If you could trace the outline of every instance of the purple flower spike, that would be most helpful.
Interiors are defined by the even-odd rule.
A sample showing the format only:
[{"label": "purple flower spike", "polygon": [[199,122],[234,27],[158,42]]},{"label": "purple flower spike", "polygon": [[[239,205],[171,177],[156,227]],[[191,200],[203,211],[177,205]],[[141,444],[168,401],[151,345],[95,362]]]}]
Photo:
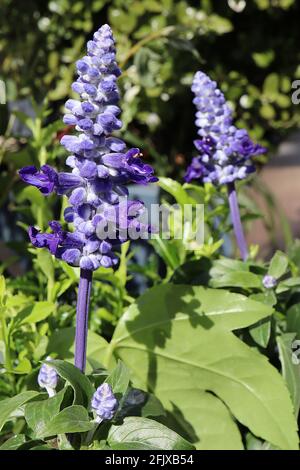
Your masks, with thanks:
[{"label": "purple flower spike", "polygon": [[265,275],[262,281],[263,285],[266,289],[272,289],[276,287],[277,286],[277,282],[276,278],[270,275]]},{"label": "purple flower spike", "polygon": [[76,127],[74,135],[64,135],[60,142],[70,154],[66,160],[66,165],[70,168],[69,172],[57,172],[48,165],[42,166],[40,170],[32,166],[19,170],[22,180],[38,188],[45,196],[54,191],[59,195],[67,195],[69,204],[64,213],[66,223],[74,225],[74,233],[66,231],[56,222],[49,223],[52,233],[42,233],[34,227],[29,228],[29,234],[32,244],[39,248],[47,248],[56,258],[61,259],[71,265],[81,268],[77,304],[75,350],[75,364],[81,371],[85,370],[88,311],[93,271],[101,267],[114,268],[119,260],[113,249],[129,239],[136,239],[135,232],[150,232],[150,228],[139,219],[144,212],[144,204],[138,200],[134,209],[131,203],[126,202],[127,207],[121,212],[120,208],[124,203],[119,199],[128,195],[126,185],[130,183],[147,184],[157,181],[151,166],[142,161],[139,149],[127,149],[124,141],[110,134],[121,129],[122,123],[120,118],[119,95],[117,80],[121,73],[117,65],[115,43],[111,28],[104,24],[87,44],[87,54],[76,63],[78,77],[71,87],[79,95],[78,99],[68,99],[65,105],[67,111],[64,117],[65,124]]},{"label": "purple flower spike", "polygon": [[[34,246],[41,248],[46,247],[54,255],[71,265],[94,271],[100,267],[114,267],[118,260],[111,249],[103,253],[100,248],[100,242],[104,240],[104,231],[97,231],[99,223],[94,223],[98,215],[105,213],[114,214],[115,226],[111,227],[113,218],[110,216],[110,234],[113,234],[113,245],[127,241],[129,237],[119,230],[133,226],[133,219],[137,218],[136,227],[143,209],[133,215],[126,212],[126,220],[118,221],[120,198],[128,193],[125,186],[129,183],[146,184],[158,181],[151,166],[142,161],[140,150],[136,148],[126,149],[126,144],[119,138],[114,137],[110,134],[123,126],[119,116],[121,111],[118,105],[119,97],[117,82],[120,72],[116,62],[115,42],[109,25],[104,25],[94,35],[93,40],[88,43],[86,55],[76,63],[78,77],[71,87],[79,95],[79,99],[69,99],[66,103],[67,112],[64,117],[64,122],[75,127],[76,135],[64,135],[61,140],[62,145],[71,153],[66,162],[72,171],[59,173],[46,164],[39,170],[33,166],[26,167],[20,170],[22,180],[37,187],[45,196],[54,191],[59,195],[67,195],[70,205],[65,211],[65,219],[67,223],[74,223],[75,229],[74,234],[64,231],[59,227],[51,227],[54,233],[41,233],[32,226],[29,231],[30,239]],[[95,250],[91,252],[90,247],[95,235],[99,242]],[[105,241],[110,242],[108,234]]]},{"label": "purple flower spike", "polygon": [[104,383],[99,386],[94,394],[92,399],[91,406],[97,415],[96,422],[100,422],[104,420],[111,420],[115,413],[118,406],[118,402],[114,395],[110,386],[108,383]]},{"label": "purple flower spike", "polygon": [[217,88],[217,84],[213,81],[205,74],[199,71],[195,75],[192,86],[195,97],[193,101],[197,108],[196,117],[196,125],[199,129],[198,134],[200,138],[194,142],[196,148],[200,153],[198,157],[194,158],[185,175],[185,180],[189,182],[196,179],[202,182],[207,182],[215,184],[225,184],[232,183],[237,180],[245,179],[250,174],[256,170],[252,161],[252,157],[263,153],[267,150],[259,145],[252,142],[246,130],[236,128],[233,124],[232,112],[226,101],[222,92]]},{"label": "purple flower spike", "polygon": [[227,103],[223,94],[217,87],[217,83],[213,81],[204,73],[199,71],[195,74],[192,86],[192,90],[195,96],[193,102],[197,109],[195,122],[198,129],[198,139],[194,143],[199,155],[195,157],[186,172],[185,181],[190,182],[194,180],[204,183],[211,183],[215,185],[227,185],[231,217],[236,238],[242,258],[246,260],[248,256],[248,250],[241,222],[235,186],[235,181],[247,178],[255,169],[252,157],[263,153],[267,150],[259,145],[252,142],[246,130],[236,128],[233,124],[232,111]]},{"label": "purple flower spike", "polygon": [[[48,364],[43,364],[40,369],[38,376],[38,383],[41,388],[45,388],[46,389],[49,396],[50,397],[54,396],[58,381],[58,375],[55,369]],[[47,361],[51,361],[51,360],[50,356],[46,358]]]}]

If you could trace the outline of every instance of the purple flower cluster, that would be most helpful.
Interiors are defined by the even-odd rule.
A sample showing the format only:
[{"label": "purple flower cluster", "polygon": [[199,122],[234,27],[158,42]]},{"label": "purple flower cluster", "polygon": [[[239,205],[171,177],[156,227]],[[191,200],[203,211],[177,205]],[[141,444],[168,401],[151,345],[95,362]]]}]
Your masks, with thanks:
[{"label": "purple flower cluster", "polygon": [[[38,376],[38,383],[41,388],[45,388],[47,390],[48,394],[50,397],[54,395],[55,394],[55,390],[58,382],[58,375],[55,369],[48,364],[46,363],[41,366]],[[51,361],[51,357],[47,357],[46,361]]]},{"label": "purple flower cluster", "polygon": [[233,124],[232,112],[226,101],[222,92],[217,88],[217,84],[213,81],[205,74],[199,71],[195,75],[192,86],[192,90],[195,95],[193,102],[196,106],[197,110],[195,123],[199,129],[198,134],[200,138],[194,141],[195,147],[199,151],[199,155],[193,159],[186,173],[185,180],[189,182],[194,179],[215,184],[225,184],[244,179],[255,170],[252,160],[253,156],[261,154],[266,151],[263,147],[252,142],[246,130],[236,128]]},{"label": "purple flower cluster", "polygon": [[[128,240],[128,229],[133,228],[139,231],[151,231],[149,227],[140,223],[139,218],[145,209],[141,201],[130,201],[125,205],[119,201],[127,197],[128,191],[125,185],[129,183],[147,184],[156,181],[152,167],[142,161],[139,149],[135,148],[127,150],[124,142],[110,134],[123,126],[119,116],[121,111],[118,106],[119,94],[116,82],[121,73],[116,62],[115,44],[111,28],[105,24],[94,35],[93,39],[87,43],[87,55],[76,63],[78,76],[72,86],[73,90],[80,95],[80,100],[70,99],[65,104],[67,111],[64,117],[64,122],[75,127],[77,135],[64,135],[60,142],[70,153],[65,163],[71,168],[71,172],[57,172],[46,164],[38,170],[33,165],[20,170],[20,176],[26,182],[37,187],[46,196],[54,191],[59,195],[67,195],[70,206],[65,209],[65,221],[74,224],[75,229],[74,233],[64,231],[58,222],[54,221],[49,223],[52,233],[41,233],[31,226],[29,233],[31,241],[35,247],[47,247],[52,254],[74,266],[79,266],[83,269],[94,270],[101,266],[110,267],[116,264],[117,258],[113,251],[113,246]],[[104,237],[105,227],[114,219],[113,237]]]},{"label": "purple flower cluster", "polygon": [[118,402],[114,395],[110,386],[108,383],[104,383],[99,386],[93,396],[91,404],[92,409],[96,412],[97,416],[97,421],[99,422],[103,420],[111,420],[115,413],[118,406]]}]

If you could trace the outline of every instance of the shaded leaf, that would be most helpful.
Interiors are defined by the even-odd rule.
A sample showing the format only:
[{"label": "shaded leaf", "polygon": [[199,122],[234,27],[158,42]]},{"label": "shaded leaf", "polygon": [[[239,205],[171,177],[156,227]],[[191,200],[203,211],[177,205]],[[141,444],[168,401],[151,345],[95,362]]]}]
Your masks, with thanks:
[{"label": "shaded leaf", "polygon": [[171,450],[189,450],[194,449],[192,445],[173,431],[160,423],[147,418],[135,417],[126,417],[122,425],[118,426],[112,426],[109,432],[108,438],[108,442],[111,448],[117,450]]}]

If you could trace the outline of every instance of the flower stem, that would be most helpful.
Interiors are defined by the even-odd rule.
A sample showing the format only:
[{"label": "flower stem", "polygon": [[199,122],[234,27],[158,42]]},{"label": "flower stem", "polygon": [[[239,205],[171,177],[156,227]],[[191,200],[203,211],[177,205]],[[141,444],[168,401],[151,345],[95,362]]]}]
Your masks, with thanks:
[{"label": "flower stem", "polygon": [[88,316],[90,297],[92,278],[92,271],[90,270],[81,269],[80,273],[80,277],[77,302],[76,323],[75,350],[75,366],[78,367],[84,374],[86,362],[86,346],[87,342],[88,322]]},{"label": "flower stem", "polygon": [[227,185],[228,189],[228,195],[230,211],[237,244],[239,248],[241,256],[244,261],[248,258],[248,251],[247,244],[245,238],[241,221],[238,203],[236,191],[234,182]]}]

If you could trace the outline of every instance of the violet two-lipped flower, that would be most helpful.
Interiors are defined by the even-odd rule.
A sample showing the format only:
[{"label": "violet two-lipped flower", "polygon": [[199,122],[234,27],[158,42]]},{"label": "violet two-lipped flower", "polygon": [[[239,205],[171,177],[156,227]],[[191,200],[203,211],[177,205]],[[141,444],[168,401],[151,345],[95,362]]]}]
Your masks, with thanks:
[{"label": "violet two-lipped flower", "polygon": [[191,90],[195,95],[193,102],[197,109],[195,122],[198,129],[198,138],[193,142],[199,154],[192,161],[186,172],[185,179],[188,183],[195,180],[205,183],[211,183],[215,185],[227,184],[231,216],[238,245],[243,259],[247,259],[248,251],[241,223],[235,187],[235,182],[244,179],[256,170],[252,158],[263,153],[267,150],[258,144],[253,143],[245,129],[239,129],[234,126],[232,112],[223,94],[217,86],[216,82],[211,80],[205,73],[199,71],[195,74]]},{"label": "violet two-lipped flower", "polygon": [[47,248],[55,257],[81,269],[77,306],[75,364],[83,371],[85,367],[86,337],[89,299],[93,271],[101,267],[107,268],[116,266],[118,259],[114,251],[115,246],[130,239],[130,230],[141,232],[150,232],[152,228],[139,220],[145,209],[142,201],[127,201],[128,190],[126,184],[133,183],[145,185],[157,181],[151,166],[143,162],[139,148],[127,149],[123,140],[111,134],[121,129],[123,123],[120,119],[119,96],[117,80],[121,73],[116,61],[115,43],[111,28],[104,24],[87,44],[87,54],[76,63],[78,77],[72,85],[73,91],[79,95],[79,99],[68,99],[65,105],[67,111],[64,117],[64,123],[75,127],[75,135],[63,135],[61,143],[69,153],[65,164],[71,169],[67,172],[58,172],[47,164],[38,169],[32,165],[21,169],[19,173],[23,181],[36,187],[45,195],[55,192],[59,195],[67,195],[69,204],[64,213],[65,221],[74,225],[74,232],[67,231],[56,221],[49,221],[51,232],[42,233],[34,227],[30,227],[29,232],[31,243],[38,248]]}]

